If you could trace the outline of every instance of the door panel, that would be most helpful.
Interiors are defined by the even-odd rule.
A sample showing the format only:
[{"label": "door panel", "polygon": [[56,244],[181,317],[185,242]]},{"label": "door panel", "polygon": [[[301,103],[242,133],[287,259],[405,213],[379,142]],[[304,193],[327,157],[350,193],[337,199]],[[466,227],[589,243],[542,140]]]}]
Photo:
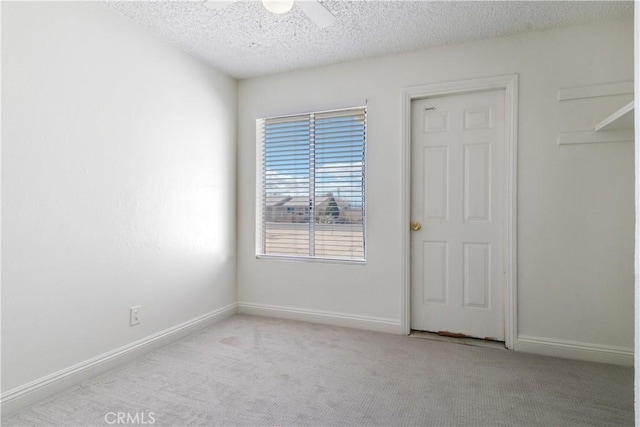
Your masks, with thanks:
[{"label": "door panel", "polygon": [[465,144],[464,149],[464,215],[465,221],[481,221],[490,222],[491,194],[491,144]]},{"label": "door panel", "polygon": [[449,193],[448,184],[448,147],[423,147],[423,153],[425,169],[424,202],[423,210],[425,221],[447,221],[447,217],[448,197]]},{"label": "door panel", "polygon": [[447,275],[448,267],[447,269],[448,251],[447,242],[433,242],[425,241],[423,244],[423,261],[422,265],[424,278],[423,282],[423,290],[422,297],[423,303],[446,303],[448,284]]},{"label": "door panel", "polygon": [[412,103],[412,152],[411,221],[421,223],[422,228],[411,232],[411,327],[418,330],[455,332],[482,338],[489,337],[504,341],[504,291],[503,244],[505,200],[504,172],[505,112],[503,90],[492,91],[419,100]]},{"label": "door panel", "polygon": [[491,279],[491,265],[490,261],[491,255],[491,245],[484,243],[464,243],[464,263],[464,306],[469,307],[486,309],[490,309],[489,303],[490,299]]}]

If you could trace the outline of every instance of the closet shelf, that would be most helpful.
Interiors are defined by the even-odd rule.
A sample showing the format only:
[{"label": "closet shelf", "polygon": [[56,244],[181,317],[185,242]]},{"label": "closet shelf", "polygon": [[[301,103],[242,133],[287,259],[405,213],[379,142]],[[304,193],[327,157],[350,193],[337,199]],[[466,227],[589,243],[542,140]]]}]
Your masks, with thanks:
[{"label": "closet shelf", "polygon": [[633,129],[634,125],[634,101],[631,102],[615,112],[594,126],[594,132],[616,130]]}]

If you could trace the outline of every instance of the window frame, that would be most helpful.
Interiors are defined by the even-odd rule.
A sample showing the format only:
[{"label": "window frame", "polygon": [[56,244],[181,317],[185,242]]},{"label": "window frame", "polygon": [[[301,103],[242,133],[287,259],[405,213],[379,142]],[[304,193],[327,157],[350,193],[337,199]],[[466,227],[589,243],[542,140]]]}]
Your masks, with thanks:
[{"label": "window frame", "polygon": [[[255,249],[256,259],[274,260],[300,262],[314,262],[338,264],[366,265],[368,258],[368,243],[367,229],[368,205],[367,201],[368,179],[367,167],[368,159],[368,106],[360,106],[282,115],[256,118],[256,196]],[[315,115],[331,113],[347,112],[352,110],[364,112],[364,126],[362,178],[363,185],[362,196],[362,235],[363,257],[357,259],[337,258],[313,255],[277,255],[264,253],[265,233],[263,226],[264,210],[264,187],[265,169],[263,169],[264,151],[263,128],[264,122],[269,120],[302,117],[309,117],[313,123]],[[310,192],[314,188],[313,184],[309,183]],[[315,228],[310,225],[310,233]],[[314,241],[310,234],[310,243]],[[315,172],[315,165],[310,171]],[[309,222],[314,223],[311,217]]]}]

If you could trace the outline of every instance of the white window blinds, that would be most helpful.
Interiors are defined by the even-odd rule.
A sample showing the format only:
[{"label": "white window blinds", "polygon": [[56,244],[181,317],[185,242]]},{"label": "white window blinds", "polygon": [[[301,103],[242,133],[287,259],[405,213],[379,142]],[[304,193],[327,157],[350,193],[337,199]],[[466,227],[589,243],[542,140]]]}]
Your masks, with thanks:
[{"label": "white window blinds", "polygon": [[258,247],[258,255],[364,261],[365,257],[365,212],[366,107],[265,119],[259,120],[259,160]]}]

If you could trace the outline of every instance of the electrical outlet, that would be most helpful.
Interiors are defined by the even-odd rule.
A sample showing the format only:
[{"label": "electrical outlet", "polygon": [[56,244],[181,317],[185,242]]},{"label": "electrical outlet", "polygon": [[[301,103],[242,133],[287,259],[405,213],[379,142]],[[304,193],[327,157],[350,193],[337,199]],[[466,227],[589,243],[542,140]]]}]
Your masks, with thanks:
[{"label": "electrical outlet", "polygon": [[132,326],[137,325],[141,323],[142,307],[143,306],[132,306],[130,310],[130,326]]}]

